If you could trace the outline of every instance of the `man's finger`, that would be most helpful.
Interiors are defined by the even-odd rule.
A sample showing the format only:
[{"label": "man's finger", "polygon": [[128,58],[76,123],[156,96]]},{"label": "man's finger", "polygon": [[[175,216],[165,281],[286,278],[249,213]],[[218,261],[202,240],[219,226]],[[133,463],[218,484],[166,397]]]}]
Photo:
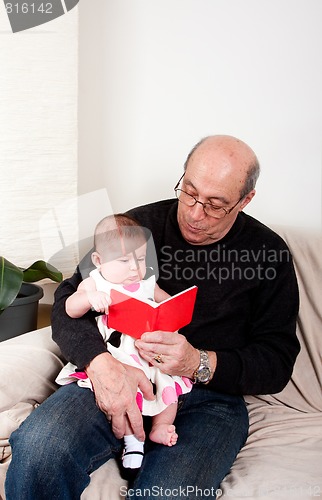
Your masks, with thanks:
[{"label": "man's finger", "polygon": [[142,375],[141,377],[138,381],[138,387],[141,391],[145,399],[148,400],[153,401],[155,398],[153,391],[153,387],[150,381],[145,375],[142,371]]},{"label": "man's finger", "polygon": [[177,332],[155,331],[153,332],[145,332],[141,337],[141,341],[145,342],[146,343],[157,343],[172,345],[177,343],[178,341],[178,334]]},{"label": "man's finger", "polygon": [[125,415],[113,415],[111,420],[112,426],[112,430],[116,438],[121,439],[124,437],[125,433],[126,425],[125,427],[126,419]]},{"label": "man's finger", "polygon": [[138,408],[137,406],[132,409],[128,411],[127,416],[132,429],[136,437],[139,441],[144,441],[145,439],[145,434],[143,426],[143,421],[141,413]]}]

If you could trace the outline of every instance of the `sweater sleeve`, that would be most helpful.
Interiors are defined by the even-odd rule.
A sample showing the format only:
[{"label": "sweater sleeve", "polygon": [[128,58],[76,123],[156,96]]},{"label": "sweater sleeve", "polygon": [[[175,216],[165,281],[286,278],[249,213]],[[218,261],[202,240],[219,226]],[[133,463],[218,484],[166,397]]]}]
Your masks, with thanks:
[{"label": "sweater sleeve", "polygon": [[263,281],[253,298],[253,309],[249,324],[247,335],[247,343],[242,347],[229,350],[217,350],[217,367],[213,378],[209,386],[218,391],[241,395],[254,394],[271,394],[279,392],[283,389],[290,379],[295,361],[300,349],[300,345],[296,335],[296,322],[299,305],[299,298],[297,281],[292,261],[280,264],[276,269],[276,279]]},{"label": "sweater sleeve", "polygon": [[107,351],[103,338],[98,332],[97,326],[94,313],[90,311],[80,318],[75,319],[68,316],[65,310],[65,303],[68,297],[76,291],[78,285],[82,279],[78,267],[75,274],[70,278],[62,282],[55,292],[55,299],[53,307],[51,320],[52,326],[52,335],[53,339],[59,346],[64,357],[81,369],[88,365],[91,360],[98,355]]}]

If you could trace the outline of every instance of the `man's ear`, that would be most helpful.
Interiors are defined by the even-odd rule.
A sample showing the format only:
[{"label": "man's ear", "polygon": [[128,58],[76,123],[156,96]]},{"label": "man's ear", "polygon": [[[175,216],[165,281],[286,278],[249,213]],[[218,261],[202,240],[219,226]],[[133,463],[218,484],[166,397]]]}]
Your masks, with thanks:
[{"label": "man's ear", "polygon": [[96,268],[99,268],[101,265],[101,257],[99,253],[97,252],[93,252],[91,256],[92,261]]},{"label": "man's ear", "polygon": [[239,210],[241,211],[248,205],[255,195],[256,194],[256,190],[254,189],[248,193],[242,201]]}]

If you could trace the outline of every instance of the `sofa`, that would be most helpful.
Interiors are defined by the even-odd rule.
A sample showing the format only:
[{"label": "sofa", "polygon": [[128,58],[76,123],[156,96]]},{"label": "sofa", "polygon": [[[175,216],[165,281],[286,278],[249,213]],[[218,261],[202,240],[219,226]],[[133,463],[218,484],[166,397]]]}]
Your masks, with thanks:
[{"label": "sofa", "polygon": [[[301,345],[301,351],[297,359],[291,380],[282,392],[272,395],[245,396],[250,418],[249,438],[217,492],[217,499],[258,499],[265,500],[274,499],[311,500],[322,496],[322,242],[321,232],[285,227],[275,227],[288,244],[293,255],[300,291],[300,310],[297,325],[297,332]],[[11,457],[9,439],[11,432],[18,427],[23,420],[57,388],[53,380],[64,363],[58,347],[52,340],[50,326],[0,343],[0,498],[5,500],[4,487],[5,476]],[[124,497],[126,482],[120,478],[115,461],[109,461],[92,474],[90,484],[82,494],[81,500],[118,500]],[[188,498],[198,498],[197,494],[191,493]]]}]

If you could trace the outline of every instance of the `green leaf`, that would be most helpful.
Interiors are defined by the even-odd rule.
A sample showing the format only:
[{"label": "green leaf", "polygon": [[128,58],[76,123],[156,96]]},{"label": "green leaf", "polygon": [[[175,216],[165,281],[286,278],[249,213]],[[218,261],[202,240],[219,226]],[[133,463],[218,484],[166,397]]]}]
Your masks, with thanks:
[{"label": "green leaf", "polygon": [[23,273],[21,269],[10,262],[3,257],[0,257],[0,313],[13,302],[19,292],[23,278]]},{"label": "green leaf", "polygon": [[12,303],[17,296],[20,290],[22,282],[34,282],[46,278],[48,278],[56,282],[61,282],[63,278],[62,273],[58,271],[55,267],[41,260],[37,261],[25,270],[11,263],[11,262],[0,256],[0,314]]},{"label": "green leaf", "polygon": [[62,273],[58,271],[55,267],[49,264],[42,260],[34,262],[29,268],[23,270],[23,282],[33,282],[41,280],[45,278],[49,278],[53,281],[57,282],[61,282],[63,278]]}]

